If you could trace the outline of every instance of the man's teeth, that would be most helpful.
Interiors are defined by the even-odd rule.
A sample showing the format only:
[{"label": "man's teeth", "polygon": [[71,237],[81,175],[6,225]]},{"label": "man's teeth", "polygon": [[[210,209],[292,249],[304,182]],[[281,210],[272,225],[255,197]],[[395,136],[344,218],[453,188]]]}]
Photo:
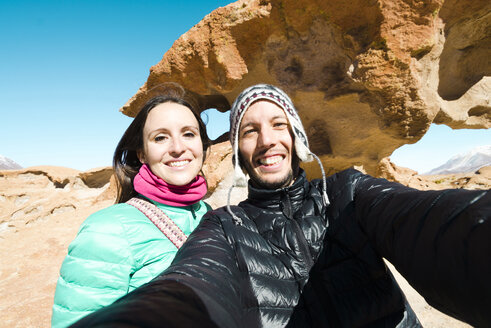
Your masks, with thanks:
[{"label": "man's teeth", "polygon": [[279,155],[275,156],[273,156],[260,159],[260,163],[264,165],[271,165],[279,163],[283,158]]},{"label": "man's teeth", "polygon": [[170,162],[168,165],[172,167],[178,167],[183,166],[189,163],[191,161],[187,160],[181,160],[183,161],[178,161]]}]

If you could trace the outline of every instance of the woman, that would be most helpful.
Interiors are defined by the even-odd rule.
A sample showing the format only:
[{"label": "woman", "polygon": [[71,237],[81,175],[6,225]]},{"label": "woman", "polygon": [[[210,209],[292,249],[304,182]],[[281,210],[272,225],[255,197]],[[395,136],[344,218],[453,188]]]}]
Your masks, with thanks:
[{"label": "woman", "polygon": [[[200,117],[195,99],[179,85],[168,83],[160,87],[160,94],[146,103],[125,132],[115,151],[113,165],[118,184],[117,204],[94,213],[82,224],[74,241],[70,244],[67,255],[62,265],[55,293],[52,321],[52,327],[65,327],[80,318],[112,302],[155,277],[170,265],[180,245],[198,224],[210,207],[201,200],[207,192],[206,181],[199,175],[209,143],[204,124]],[[178,235],[172,235],[161,221],[167,219]]]}]

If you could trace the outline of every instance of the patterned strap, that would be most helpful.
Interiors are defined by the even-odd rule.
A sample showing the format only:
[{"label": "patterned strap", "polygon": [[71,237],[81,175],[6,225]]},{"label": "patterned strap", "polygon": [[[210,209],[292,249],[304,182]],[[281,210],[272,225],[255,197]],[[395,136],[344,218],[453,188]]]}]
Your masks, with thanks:
[{"label": "patterned strap", "polygon": [[155,224],[164,235],[179,249],[183,244],[186,241],[187,237],[171,218],[169,218],[162,210],[152,203],[142,199],[134,197],[127,201],[126,203],[133,206],[142,212],[151,222]]}]

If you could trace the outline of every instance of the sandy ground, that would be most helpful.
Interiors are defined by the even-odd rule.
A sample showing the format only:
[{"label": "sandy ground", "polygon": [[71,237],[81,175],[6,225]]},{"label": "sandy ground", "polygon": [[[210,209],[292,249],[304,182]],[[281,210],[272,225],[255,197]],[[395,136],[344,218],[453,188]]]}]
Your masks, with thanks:
[{"label": "sandy ground", "polygon": [[110,205],[112,201],[106,201],[95,206],[72,212],[55,215],[44,221],[38,221],[15,231],[8,231],[0,235],[0,294],[0,327],[49,327],[50,323],[54,292],[61,264],[66,254],[68,245],[74,238],[82,221],[93,212],[99,209]]}]

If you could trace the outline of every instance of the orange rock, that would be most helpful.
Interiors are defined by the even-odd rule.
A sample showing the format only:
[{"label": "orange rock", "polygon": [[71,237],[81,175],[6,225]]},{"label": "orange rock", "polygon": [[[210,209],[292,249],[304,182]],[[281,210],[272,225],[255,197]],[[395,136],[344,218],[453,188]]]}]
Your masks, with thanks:
[{"label": "orange rock", "polygon": [[[491,75],[488,50],[490,2],[485,0],[468,1],[446,0],[412,1],[398,0],[365,1],[261,0],[242,0],[217,9],[179,38],[165,54],[160,62],[151,68],[148,80],[140,89],[120,110],[132,117],[154,92],[150,90],[160,83],[168,81],[178,82],[191,91],[201,94],[201,107],[226,111],[239,92],[249,85],[264,82],[278,85],[290,94],[299,111],[313,150],[322,160],[328,174],[354,165],[363,166],[368,173],[375,175],[378,163],[402,145],[419,141],[433,121],[456,128],[491,128],[489,112],[491,78],[480,78]],[[305,165],[311,176],[320,176],[316,165]]]}]

